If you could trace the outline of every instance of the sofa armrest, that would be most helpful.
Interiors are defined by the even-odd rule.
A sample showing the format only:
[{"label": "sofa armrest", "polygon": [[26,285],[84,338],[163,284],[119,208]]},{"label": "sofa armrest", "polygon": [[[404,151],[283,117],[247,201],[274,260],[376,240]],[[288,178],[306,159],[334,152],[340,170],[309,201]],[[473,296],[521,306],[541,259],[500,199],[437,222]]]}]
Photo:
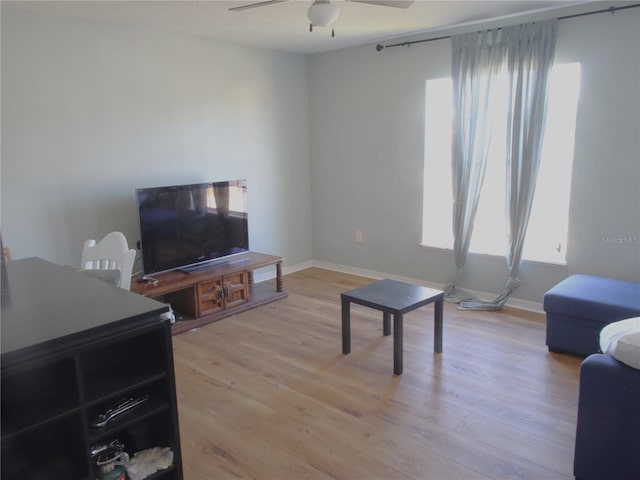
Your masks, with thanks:
[{"label": "sofa armrest", "polygon": [[581,366],[575,455],[574,462],[574,475],[580,480],[613,479],[640,479],[640,370],[633,369],[608,355],[592,354],[584,360]]}]

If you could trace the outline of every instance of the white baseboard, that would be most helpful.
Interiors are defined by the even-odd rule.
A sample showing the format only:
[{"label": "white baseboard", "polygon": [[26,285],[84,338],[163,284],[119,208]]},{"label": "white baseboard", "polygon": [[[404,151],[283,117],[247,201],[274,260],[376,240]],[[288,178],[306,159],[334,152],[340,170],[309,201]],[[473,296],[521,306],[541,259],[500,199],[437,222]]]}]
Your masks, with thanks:
[{"label": "white baseboard", "polygon": [[[390,274],[382,272],[326,262],[312,260],[289,266],[283,268],[283,275],[294,273],[309,268],[313,267],[374,279],[381,279],[386,278],[424,286],[429,288],[442,289],[444,285],[418,279]],[[513,297],[510,297],[506,305],[513,308],[538,313],[544,313],[543,306],[541,302],[534,302]],[[258,271],[253,275],[256,282],[266,281],[275,278],[275,272],[273,268],[269,268],[262,272]],[[492,299],[497,295],[491,293],[464,289],[476,298],[483,299]]]},{"label": "white baseboard", "polygon": [[[254,270],[254,281],[258,283],[269,280],[274,279],[276,276],[275,268],[271,266]],[[287,266],[283,267],[283,275],[291,274],[292,273],[313,267],[314,266],[313,261],[307,261],[291,266]]]}]

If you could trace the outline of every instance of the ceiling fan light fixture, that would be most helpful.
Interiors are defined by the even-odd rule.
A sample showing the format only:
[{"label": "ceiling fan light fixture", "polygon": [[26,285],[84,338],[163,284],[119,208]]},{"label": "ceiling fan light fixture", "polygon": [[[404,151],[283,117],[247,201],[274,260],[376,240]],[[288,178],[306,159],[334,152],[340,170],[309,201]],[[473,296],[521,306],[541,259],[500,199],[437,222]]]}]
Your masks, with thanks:
[{"label": "ceiling fan light fixture", "polygon": [[338,8],[327,0],[316,0],[307,11],[307,15],[309,20],[313,26],[325,27],[334,23],[338,16],[339,12]]}]

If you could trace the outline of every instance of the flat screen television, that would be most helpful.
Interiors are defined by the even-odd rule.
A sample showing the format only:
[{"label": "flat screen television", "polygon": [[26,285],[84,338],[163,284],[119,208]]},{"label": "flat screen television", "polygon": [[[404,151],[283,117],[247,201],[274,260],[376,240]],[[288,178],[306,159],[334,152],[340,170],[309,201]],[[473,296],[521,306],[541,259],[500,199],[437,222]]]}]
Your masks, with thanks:
[{"label": "flat screen television", "polygon": [[249,251],[247,199],[247,191],[246,180],[228,181],[136,189],[136,193],[141,239],[140,244],[143,262],[143,276],[161,272],[180,269],[190,271],[206,268],[216,261],[223,262],[229,257]]}]

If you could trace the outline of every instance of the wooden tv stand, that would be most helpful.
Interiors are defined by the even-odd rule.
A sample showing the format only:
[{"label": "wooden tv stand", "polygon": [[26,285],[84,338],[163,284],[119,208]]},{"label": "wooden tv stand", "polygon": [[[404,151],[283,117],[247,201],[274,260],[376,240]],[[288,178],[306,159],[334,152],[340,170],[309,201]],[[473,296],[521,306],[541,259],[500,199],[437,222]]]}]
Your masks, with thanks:
[{"label": "wooden tv stand", "polygon": [[[147,297],[155,298],[171,304],[176,316],[176,321],[172,326],[172,333],[175,334],[219,320],[237,313],[269,303],[287,296],[283,289],[282,272],[283,258],[254,252],[249,252],[231,258],[227,261],[204,269],[189,273],[178,270],[148,276],[144,281],[137,278],[132,279],[131,291]],[[274,265],[276,269],[276,286],[253,283],[253,270]]]}]

